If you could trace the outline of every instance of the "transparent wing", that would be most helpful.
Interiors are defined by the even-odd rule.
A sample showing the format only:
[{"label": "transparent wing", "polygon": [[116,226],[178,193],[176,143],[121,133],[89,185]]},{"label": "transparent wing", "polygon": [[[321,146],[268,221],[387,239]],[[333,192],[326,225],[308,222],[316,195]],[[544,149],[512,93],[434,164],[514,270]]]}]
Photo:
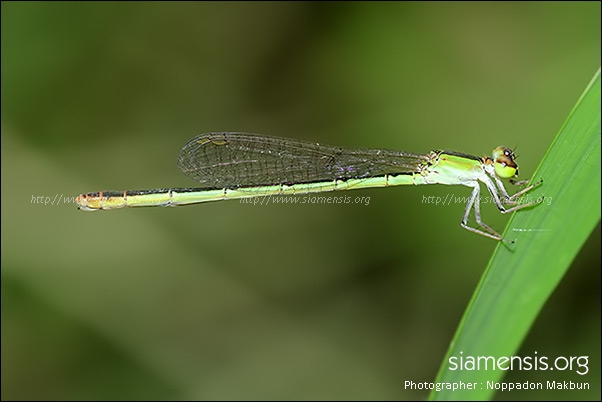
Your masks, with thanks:
[{"label": "transparent wing", "polygon": [[201,134],[189,141],[180,152],[178,166],[183,173],[209,188],[235,188],[284,184],[310,183],[363,178],[418,172],[429,160],[428,156],[388,150],[338,148],[305,141],[245,133],[220,132]]}]

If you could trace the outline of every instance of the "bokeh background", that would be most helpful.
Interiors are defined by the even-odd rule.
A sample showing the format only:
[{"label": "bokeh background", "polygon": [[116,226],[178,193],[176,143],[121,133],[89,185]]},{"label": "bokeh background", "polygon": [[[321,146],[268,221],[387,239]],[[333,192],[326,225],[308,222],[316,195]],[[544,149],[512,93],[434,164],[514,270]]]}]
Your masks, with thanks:
[{"label": "bokeh background", "polygon": [[[317,141],[338,146],[388,148],[419,152],[445,148],[480,155],[501,144],[517,148],[522,178],[529,178],[600,63],[600,2],[422,3],[67,3],[1,3],[2,120],[1,125],[2,399],[425,399],[428,392],[404,389],[404,381],[433,381],[464,310],[496,244],[458,226],[464,206],[423,203],[423,196],[469,195],[469,188],[433,186],[362,190],[344,195],[370,197],[369,205],[250,205],[232,201],[177,208],[155,208],[86,213],[77,210],[72,197],[87,191],[195,186],[175,168],[178,152],[190,138],[205,131],[246,131]],[[537,320],[519,355],[590,356],[589,373],[511,372],[508,381],[574,380],[590,382],[591,390],[499,393],[497,399],[600,399],[600,230],[598,226]],[[490,205],[482,211],[487,222],[501,230],[508,220]]]}]

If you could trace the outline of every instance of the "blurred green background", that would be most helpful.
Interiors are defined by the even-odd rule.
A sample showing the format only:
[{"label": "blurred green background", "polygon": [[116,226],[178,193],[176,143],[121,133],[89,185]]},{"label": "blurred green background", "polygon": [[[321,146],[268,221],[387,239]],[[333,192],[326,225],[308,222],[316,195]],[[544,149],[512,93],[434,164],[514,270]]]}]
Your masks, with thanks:
[{"label": "blurred green background", "polygon": [[[440,206],[423,202],[423,196],[469,195],[469,188],[432,186],[363,190],[344,195],[370,197],[369,205],[251,205],[230,201],[180,208],[157,208],[91,213],[78,212],[72,198],[86,191],[195,186],[175,168],[178,152],[190,138],[205,131],[243,131],[298,138],[347,147],[388,148],[419,152],[445,148],[482,156],[499,144],[517,148],[522,177],[528,179],[600,63],[600,2],[497,3],[1,3],[2,33],[1,239],[2,243],[2,399],[425,399],[429,392],[404,389],[404,381],[433,381],[464,310],[496,243],[459,227],[463,205]],[[535,324],[519,355],[590,356],[589,373],[583,377],[571,372],[510,372],[507,381],[589,381],[591,390],[497,393],[497,399],[600,399],[600,230],[598,226]],[[508,220],[489,205],[482,211],[487,222],[501,231]]]}]

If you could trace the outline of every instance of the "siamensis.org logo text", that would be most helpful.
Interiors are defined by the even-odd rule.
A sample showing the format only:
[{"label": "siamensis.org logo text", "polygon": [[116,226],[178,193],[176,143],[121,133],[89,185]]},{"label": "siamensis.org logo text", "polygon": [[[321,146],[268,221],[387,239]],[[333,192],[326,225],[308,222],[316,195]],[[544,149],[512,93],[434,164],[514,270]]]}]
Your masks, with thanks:
[{"label": "siamensis.org logo text", "polygon": [[580,375],[584,375],[588,373],[588,356],[559,356],[555,358],[549,358],[548,356],[538,355],[536,350],[533,356],[504,356],[496,358],[492,356],[463,356],[463,352],[459,352],[461,356],[451,356],[449,359],[449,370],[467,370],[471,371],[480,370],[521,370],[528,371],[533,370],[537,371],[556,370],[563,371],[567,370],[572,371]]}]

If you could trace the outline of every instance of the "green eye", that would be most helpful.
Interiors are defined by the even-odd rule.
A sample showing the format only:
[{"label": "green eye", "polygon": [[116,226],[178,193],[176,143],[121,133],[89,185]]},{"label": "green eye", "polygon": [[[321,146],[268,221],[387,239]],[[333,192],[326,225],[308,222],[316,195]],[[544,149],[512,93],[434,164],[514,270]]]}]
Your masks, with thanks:
[{"label": "green eye", "polygon": [[512,150],[508,148],[500,146],[494,149],[493,153],[494,169],[497,176],[503,179],[506,179],[514,177],[518,175],[518,167],[514,160],[515,156]]}]

